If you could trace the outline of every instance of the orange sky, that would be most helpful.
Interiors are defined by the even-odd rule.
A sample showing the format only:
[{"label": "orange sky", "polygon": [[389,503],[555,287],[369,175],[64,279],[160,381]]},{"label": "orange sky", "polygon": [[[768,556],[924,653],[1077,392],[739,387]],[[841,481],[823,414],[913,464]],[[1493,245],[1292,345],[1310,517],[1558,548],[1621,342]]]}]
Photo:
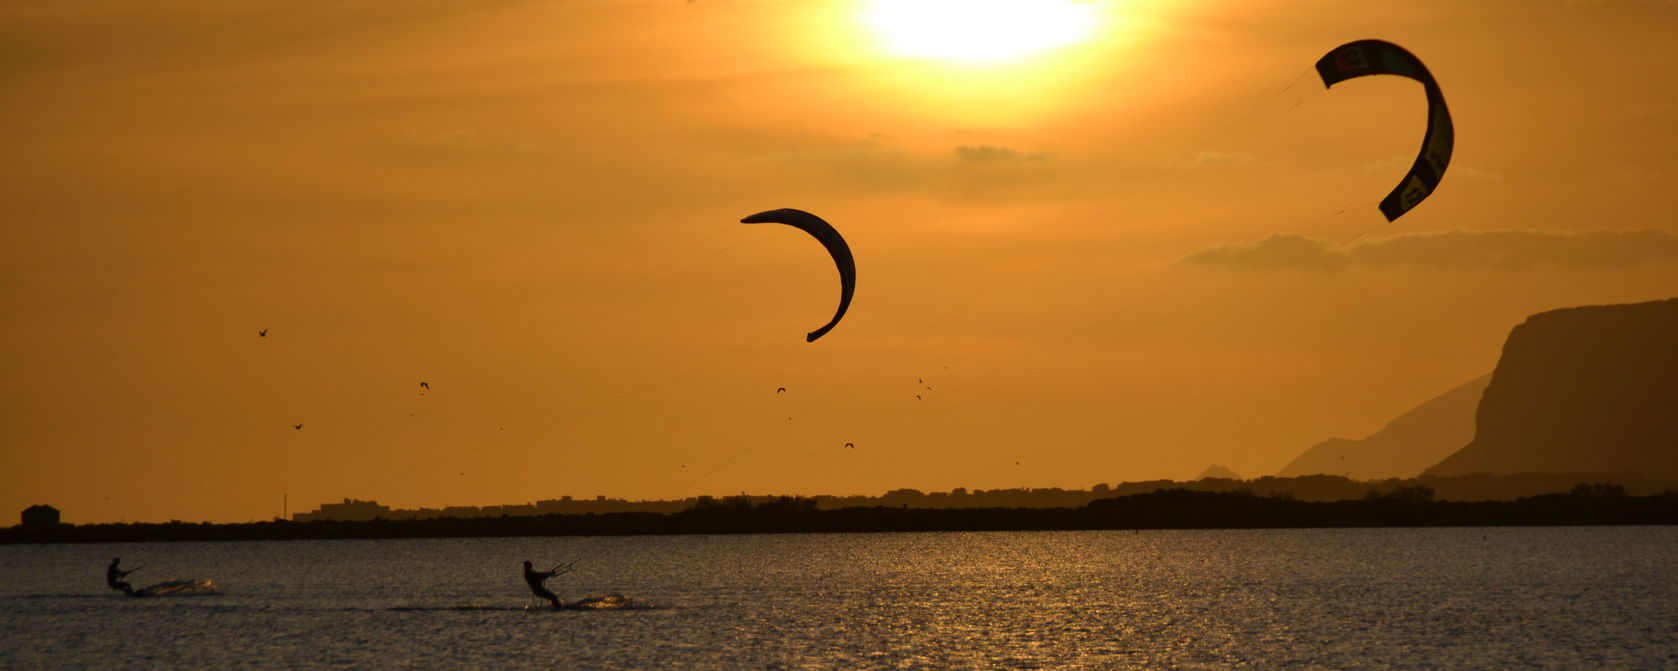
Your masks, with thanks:
[{"label": "orange sky", "polygon": [[[0,512],[52,502],[70,522],[263,519],[349,496],[405,507],[525,502],[564,495],[657,498],[729,493],[877,494],[891,488],[1087,487],[1098,482],[1192,477],[1215,462],[1250,477],[1269,473],[1328,436],[1362,437],[1411,406],[1492,369],[1507,330],[1536,310],[1678,296],[1677,146],[1678,3],[1645,1],[1325,2],[1097,2],[1089,39],[1020,59],[966,65],[896,53],[851,0],[292,3],[0,2],[0,410]],[[1391,225],[1373,207],[1412,160],[1425,120],[1420,86],[1403,78],[1361,78],[1324,90],[1310,65],[1331,47],[1357,38],[1386,38],[1415,52],[1439,79],[1457,126],[1456,155],[1437,194]],[[736,224],[741,216],[782,206],[810,210],[848,237],[860,275],[848,318],[816,344],[802,338],[832,315],[838,281],[820,246],[796,229]],[[1261,241],[1293,255],[1244,251]]]}]

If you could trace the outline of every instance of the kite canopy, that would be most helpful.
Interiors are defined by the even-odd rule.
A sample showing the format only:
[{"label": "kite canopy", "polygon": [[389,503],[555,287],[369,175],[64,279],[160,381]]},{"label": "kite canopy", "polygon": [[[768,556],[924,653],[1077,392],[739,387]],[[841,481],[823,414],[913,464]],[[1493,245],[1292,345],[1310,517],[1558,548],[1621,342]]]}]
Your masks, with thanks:
[{"label": "kite canopy", "polygon": [[790,208],[784,208],[757,213],[742,219],[741,223],[753,224],[760,223],[777,223],[795,227],[815,237],[826,249],[832,258],[840,274],[841,293],[838,309],[829,323],[807,334],[807,342],[813,342],[835,327],[846,312],[854,294],[856,275],[854,259],[846,241],[831,225],[815,215],[804,211]]},{"label": "kite canopy", "polygon": [[1429,106],[1427,127],[1420,152],[1410,170],[1395,188],[1381,201],[1379,208],[1390,222],[1416,206],[1436,189],[1449,162],[1454,144],[1454,132],[1450,116],[1438,84],[1421,61],[1402,47],[1380,40],[1359,40],[1339,46],[1321,58],[1315,67],[1327,88],[1347,79],[1368,75],[1389,74],[1411,78],[1423,84]]}]

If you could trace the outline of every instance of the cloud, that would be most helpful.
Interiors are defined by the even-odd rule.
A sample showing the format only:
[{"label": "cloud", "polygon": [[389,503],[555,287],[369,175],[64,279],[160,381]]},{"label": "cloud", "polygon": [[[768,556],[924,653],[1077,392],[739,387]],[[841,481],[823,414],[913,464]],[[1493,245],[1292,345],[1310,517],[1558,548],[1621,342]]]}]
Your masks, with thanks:
[{"label": "cloud", "polygon": [[[1395,155],[1387,158],[1369,162],[1360,166],[1358,170],[1365,175],[1401,175],[1415,163],[1416,157],[1412,155]],[[1497,182],[1505,179],[1504,175],[1458,162],[1450,165],[1447,171],[1453,178],[1470,178]]]},{"label": "cloud", "polygon": [[1014,201],[1038,200],[1054,196],[1055,180],[1063,173],[1044,154],[1027,152],[1005,146],[983,144],[952,147],[942,143],[934,145],[877,133],[862,137],[847,138],[815,137],[790,141],[760,155],[762,160],[776,163],[776,174],[798,174],[803,179],[825,178],[838,188],[861,189],[868,193],[906,193],[959,198],[963,200]]},{"label": "cloud", "polygon": [[1673,174],[1649,169],[1642,166],[1627,166],[1620,171],[1621,178],[1625,180],[1639,182],[1647,184],[1658,184],[1674,180]]},{"label": "cloud", "polygon": [[1348,244],[1290,233],[1278,233],[1256,242],[1222,243],[1191,252],[1178,263],[1241,270],[1299,270],[1324,272],[1356,267],[1408,267],[1426,269],[1477,269],[1520,270],[1541,267],[1568,268],[1622,268],[1647,263],[1678,262],[1678,235],[1658,229],[1631,230],[1549,231],[1538,230],[1446,231],[1371,238]]},{"label": "cloud", "polygon": [[1612,4],[1641,5],[1662,7],[1669,6],[1678,6],[1678,0],[1566,0],[1565,4],[1572,5],[1605,5]]},{"label": "cloud", "polygon": [[1015,149],[1003,146],[987,145],[965,145],[954,147],[954,153],[963,161],[974,163],[989,163],[1046,160],[1046,155],[1039,153],[1023,153]]},{"label": "cloud", "polygon": [[1628,115],[1635,117],[1657,117],[1678,115],[1678,97],[1657,102],[1632,106],[1628,111]]},{"label": "cloud", "polygon": [[428,145],[468,151],[507,154],[530,154],[542,151],[542,144],[532,136],[515,133],[499,133],[487,132],[472,128],[463,128],[440,131],[427,134],[414,134],[410,136],[419,142]]},{"label": "cloud", "polygon": [[1383,159],[1367,162],[1360,166],[1359,171],[1366,175],[1382,175],[1407,168],[1415,162],[1415,155],[1394,155]]},{"label": "cloud", "polygon": [[1251,164],[1259,162],[1256,156],[1245,152],[1233,151],[1204,150],[1197,155],[1196,163],[1207,165],[1222,165]]},{"label": "cloud", "polygon": [[1480,169],[1472,166],[1464,165],[1450,166],[1449,171],[1454,177],[1458,177],[1483,180],[1497,182],[1502,182],[1505,178],[1502,174]]}]

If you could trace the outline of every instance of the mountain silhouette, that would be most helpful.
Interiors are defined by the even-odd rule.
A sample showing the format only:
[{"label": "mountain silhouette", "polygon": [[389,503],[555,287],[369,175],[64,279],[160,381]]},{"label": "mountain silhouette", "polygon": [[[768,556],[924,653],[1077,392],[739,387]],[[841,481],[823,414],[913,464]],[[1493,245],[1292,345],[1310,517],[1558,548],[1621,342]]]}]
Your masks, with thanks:
[{"label": "mountain silhouette", "polygon": [[1361,440],[1330,438],[1312,446],[1276,473],[1282,478],[1318,474],[1338,475],[1360,480],[1414,477],[1470,442],[1475,434],[1475,409],[1492,375],[1487,374],[1456,387],[1413,408],[1392,420],[1380,430]]},{"label": "mountain silhouette", "polygon": [[1205,469],[1196,480],[1213,479],[1220,479],[1241,480],[1240,475],[1225,466],[1214,464]]},{"label": "mountain silhouette", "polygon": [[1678,302],[1677,298],[1645,303],[1568,308],[1535,314],[1513,329],[1476,412],[1476,432],[1472,442],[1424,472],[1432,477],[1481,473],[1598,473],[1631,472],[1654,478],[1678,478]]}]

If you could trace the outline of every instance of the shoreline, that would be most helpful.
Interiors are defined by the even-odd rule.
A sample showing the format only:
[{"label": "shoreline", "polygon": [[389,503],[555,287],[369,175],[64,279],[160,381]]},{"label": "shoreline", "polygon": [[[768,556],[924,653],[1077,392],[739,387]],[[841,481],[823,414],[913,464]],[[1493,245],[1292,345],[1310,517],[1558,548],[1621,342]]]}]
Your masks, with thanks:
[{"label": "shoreline", "polygon": [[811,500],[792,497],[764,503],[727,500],[674,513],[621,513],[354,521],[277,521],[224,524],[178,522],[78,525],[0,529],[0,544],[503,537],[540,536],[696,535],[703,534],[1206,529],[1678,525],[1678,491],[1643,497],[1588,491],[1527,497],[1510,501],[1432,501],[1414,493],[1340,501],[1312,502],[1240,492],[1207,492],[1175,489],[1099,500],[1077,508],[916,508],[880,506],[817,510]]}]

